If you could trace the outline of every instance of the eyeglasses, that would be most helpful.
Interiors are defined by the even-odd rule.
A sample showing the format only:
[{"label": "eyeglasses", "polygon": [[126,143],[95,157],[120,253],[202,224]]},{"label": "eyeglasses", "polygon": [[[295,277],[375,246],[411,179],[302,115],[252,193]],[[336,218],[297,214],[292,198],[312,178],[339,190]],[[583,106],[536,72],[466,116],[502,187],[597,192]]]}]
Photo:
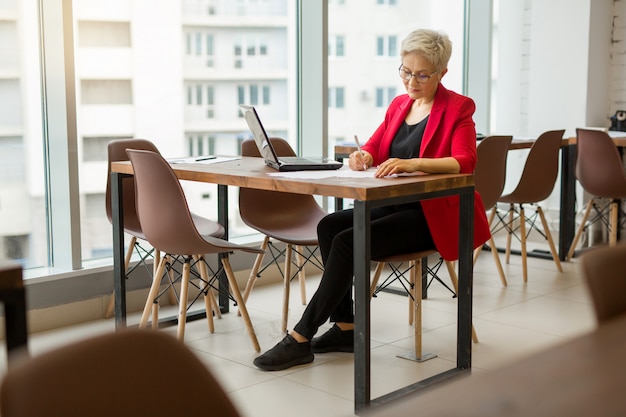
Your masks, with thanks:
[{"label": "eyeglasses", "polygon": [[426,74],[420,73],[414,74],[404,69],[402,63],[398,69],[399,75],[403,80],[410,81],[414,77],[417,82],[423,84],[427,83],[431,78],[433,76],[438,73],[436,71],[430,74]]}]

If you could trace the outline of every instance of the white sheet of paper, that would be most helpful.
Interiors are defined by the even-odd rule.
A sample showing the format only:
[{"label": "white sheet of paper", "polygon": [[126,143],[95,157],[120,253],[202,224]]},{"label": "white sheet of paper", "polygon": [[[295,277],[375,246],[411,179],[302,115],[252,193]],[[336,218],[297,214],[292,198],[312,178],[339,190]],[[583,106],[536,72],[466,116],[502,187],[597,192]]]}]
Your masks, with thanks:
[{"label": "white sheet of paper", "polygon": [[[346,164],[338,170],[304,171],[282,172],[269,173],[268,175],[277,177],[297,179],[320,179],[337,177],[344,178],[373,178],[377,170],[376,168],[370,168],[365,171],[352,171]],[[386,178],[409,176],[426,175],[428,174],[421,172],[415,172],[413,173],[408,173],[394,174]]]},{"label": "white sheet of paper", "polygon": [[183,163],[190,164],[211,164],[228,161],[240,159],[239,157],[212,156],[208,157],[204,157],[198,156],[200,157],[194,157],[178,158],[168,159],[167,161],[171,164],[179,164]]}]

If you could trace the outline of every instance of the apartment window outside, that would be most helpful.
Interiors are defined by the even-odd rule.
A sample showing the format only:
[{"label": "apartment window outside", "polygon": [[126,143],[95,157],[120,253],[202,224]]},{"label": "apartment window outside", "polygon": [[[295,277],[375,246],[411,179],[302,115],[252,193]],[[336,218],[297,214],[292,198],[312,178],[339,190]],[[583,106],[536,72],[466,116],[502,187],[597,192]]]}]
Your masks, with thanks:
[{"label": "apartment window outside", "polygon": [[328,49],[329,53],[329,56],[334,57],[343,57],[345,54],[345,37],[342,35],[335,35],[333,36],[329,36],[329,45]]},{"label": "apartment window outside", "polygon": [[328,93],[329,101],[329,108],[343,109],[345,104],[344,101],[344,96],[345,94],[344,87],[333,87],[329,89],[329,95]]},{"label": "apartment window outside", "polygon": [[270,103],[270,92],[271,90],[269,86],[265,85],[263,85],[262,88],[262,103],[265,105],[269,105]]},{"label": "apartment window outside", "polygon": [[397,36],[378,36],[376,41],[377,45],[377,55],[380,57],[394,57],[398,56],[399,51],[398,50],[397,40]]},{"label": "apartment window outside", "polygon": [[377,87],[376,90],[376,108],[386,108],[391,101],[396,95],[397,91],[395,87]]},{"label": "apartment window outside", "polygon": [[207,34],[205,38],[206,42],[206,57],[207,55],[206,66],[209,67],[213,67],[214,65],[214,38],[212,34]]},{"label": "apartment window outside", "polygon": [[188,134],[187,136],[188,152],[189,156],[194,156],[213,155],[217,152],[215,146],[216,138],[212,134],[206,133],[200,133],[196,134]]}]

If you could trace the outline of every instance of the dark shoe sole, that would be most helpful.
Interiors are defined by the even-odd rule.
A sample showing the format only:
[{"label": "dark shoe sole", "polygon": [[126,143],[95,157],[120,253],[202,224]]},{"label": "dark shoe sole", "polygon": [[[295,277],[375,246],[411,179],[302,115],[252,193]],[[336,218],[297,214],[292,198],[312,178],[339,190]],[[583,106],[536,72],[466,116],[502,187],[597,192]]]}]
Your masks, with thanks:
[{"label": "dark shoe sole", "polygon": [[313,354],[314,353],[319,353],[340,352],[344,352],[353,353],[354,351],[354,346],[352,345],[341,345],[337,346],[330,346],[322,348],[316,348],[312,347]]},{"label": "dark shoe sole", "polygon": [[271,365],[259,364],[255,359],[254,365],[261,369],[265,371],[278,371],[290,368],[294,366],[306,364],[313,362],[314,358],[314,354],[310,354],[312,355],[295,359],[289,362],[284,363],[275,365]]}]

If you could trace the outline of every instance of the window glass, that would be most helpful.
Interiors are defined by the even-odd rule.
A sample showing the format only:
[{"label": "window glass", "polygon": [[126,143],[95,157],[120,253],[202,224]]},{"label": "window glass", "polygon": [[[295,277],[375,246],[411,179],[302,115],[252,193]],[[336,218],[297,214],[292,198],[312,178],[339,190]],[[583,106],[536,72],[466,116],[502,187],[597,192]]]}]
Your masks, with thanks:
[{"label": "window glass", "polygon": [[0,6],[0,213],[0,257],[19,261],[26,268],[48,265],[48,235],[44,173],[41,106],[42,98],[40,87],[37,5],[36,0],[1,0]]},{"label": "window glass", "polygon": [[[240,141],[249,135],[245,121],[239,117],[238,103],[259,105],[270,134],[287,137],[287,110],[294,101],[291,88],[295,74],[288,74],[288,61],[296,54],[288,46],[287,34],[294,31],[293,24],[288,18],[293,3],[286,0],[238,1],[183,0],[179,2],[128,2],[124,0],[111,0],[106,7],[93,8],[93,0],[73,0],[75,21],[78,29],[75,34],[75,53],[77,88],[77,119],[81,204],[82,255],[85,260],[112,255],[111,227],[105,215],[104,194],[106,183],[106,145],[111,139],[136,137],[151,140],[165,157],[214,154],[240,154]],[[216,186],[186,181],[183,185],[191,210],[212,219],[217,219]],[[238,219],[236,190],[231,190],[230,237],[252,232]],[[225,19],[236,24],[222,25]]]}]

